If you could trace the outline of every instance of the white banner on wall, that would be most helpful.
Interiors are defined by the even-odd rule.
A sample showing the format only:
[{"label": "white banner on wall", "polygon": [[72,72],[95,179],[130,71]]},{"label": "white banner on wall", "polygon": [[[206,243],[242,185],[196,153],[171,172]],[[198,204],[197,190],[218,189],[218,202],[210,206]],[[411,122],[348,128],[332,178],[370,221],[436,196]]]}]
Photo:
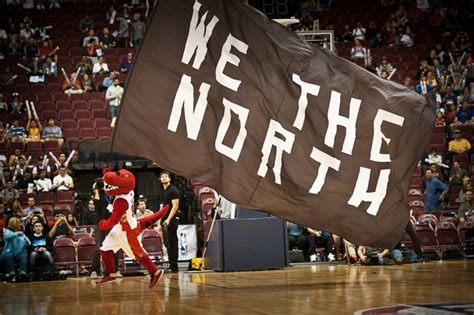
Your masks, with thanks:
[{"label": "white banner on wall", "polygon": [[[189,260],[196,257],[197,253],[197,242],[196,225],[179,225],[177,230],[178,242],[178,260],[181,261]],[[168,257],[166,248],[163,243],[163,257],[164,261],[168,261]]]}]

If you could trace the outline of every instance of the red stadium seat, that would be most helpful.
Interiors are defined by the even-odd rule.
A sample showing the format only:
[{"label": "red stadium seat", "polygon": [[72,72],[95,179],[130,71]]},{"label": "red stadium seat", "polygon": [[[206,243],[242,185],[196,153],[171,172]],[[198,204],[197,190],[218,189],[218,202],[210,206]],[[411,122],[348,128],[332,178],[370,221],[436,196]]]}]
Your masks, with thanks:
[{"label": "red stadium seat", "polygon": [[64,93],[61,91],[59,92],[53,92],[52,94],[56,102],[61,101],[70,101],[69,95]]},{"label": "red stadium seat", "polygon": [[80,135],[80,138],[84,140],[91,140],[96,138],[96,134],[95,129],[91,128],[85,128],[87,129],[82,129],[79,131]]},{"label": "red stadium seat", "polygon": [[89,100],[89,108],[92,110],[102,110],[106,109],[106,106],[104,101],[100,99],[95,99],[93,100]]},{"label": "red stadium seat", "polygon": [[94,239],[94,246],[95,244],[95,240],[91,235],[90,233],[84,232],[78,232],[77,234],[76,232],[72,239],[76,242],[77,242],[83,238],[90,238]]},{"label": "red stadium seat", "polygon": [[57,141],[45,141],[43,144],[43,149],[46,151],[55,151],[60,149]]},{"label": "red stadium seat", "polygon": [[148,254],[152,257],[158,257],[158,259],[161,259],[163,252],[162,250],[163,244],[162,240],[159,234],[155,230],[151,229],[146,229],[143,231],[142,238],[142,243],[143,247]]},{"label": "red stadium seat", "polygon": [[[80,119],[91,119],[91,112],[89,110],[83,109],[77,109],[79,110],[75,110],[74,116],[75,114],[75,119],[79,120]],[[84,102],[84,103],[88,104],[85,102]]]},{"label": "red stadium seat", "polygon": [[95,100],[102,100],[103,98],[100,92],[91,92],[93,93],[88,93],[87,92],[86,97],[89,102],[89,106],[90,105],[90,101]]},{"label": "red stadium seat", "polygon": [[78,119],[77,121],[79,130],[80,129],[87,128],[94,128],[94,124],[92,120],[88,119]]},{"label": "red stadium seat", "polygon": [[71,93],[70,98],[72,102],[77,101],[85,101],[85,95],[83,94],[72,94]]},{"label": "red stadium seat", "polygon": [[106,139],[111,138],[112,134],[112,131],[110,127],[106,127],[104,128],[97,128],[97,138],[100,139]]},{"label": "red stadium seat", "polygon": [[110,123],[111,123],[109,119],[105,118],[98,118],[94,120],[94,127],[97,128],[110,128]]},{"label": "red stadium seat", "polygon": [[71,102],[67,101],[56,101],[56,107],[57,111],[68,110],[72,110],[72,107]]},{"label": "red stadium seat", "polygon": [[87,101],[81,101],[77,100],[72,102],[72,106],[73,110],[77,111],[78,110],[89,110],[89,105]]},{"label": "red stadium seat", "polygon": [[465,253],[461,244],[460,236],[458,230],[453,222],[448,222],[440,222],[436,227],[435,231],[439,246],[440,250],[440,256],[443,257],[444,253],[450,250],[454,250],[460,253],[464,257]]},{"label": "red stadium seat", "polygon": [[59,204],[56,204],[54,207],[55,210],[58,210],[66,216],[74,211],[70,204],[62,203]]},{"label": "red stadium seat", "polygon": [[55,204],[55,200],[54,193],[52,192],[40,192],[42,193],[38,193],[38,204],[41,205],[46,204],[50,205],[54,205]]},{"label": "red stadium seat", "polygon": [[107,111],[104,109],[93,109],[92,112],[92,119],[105,118],[109,118],[108,115]]},{"label": "red stadium seat", "polygon": [[31,85],[30,90],[31,93],[45,93],[47,91],[46,88],[46,84],[42,83],[35,83]]},{"label": "red stadium seat", "polygon": [[55,240],[53,245],[54,247],[53,254],[54,258],[55,266],[60,267],[70,267],[74,268],[77,273],[77,264],[76,249],[73,240],[69,238],[60,238]]},{"label": "red stadium seat", "polygon": [[87,233],[77,233],[80,234],[85,234],[84,236],[79,239],[78,238],[77,251],[77,262],[82,266],[87,266],[92,264],[96,250],[96,245],[95,238],[91,236]]},{"label": "red stadium seat", "polygon": [[65,131],[67,129],[76,129],[78,128],[77,123],[77,121],[73,119],[63,119],[65,120],[61,120],[61,128]]},{"label": "red stadium seat", "polygon": [[62,111],[58,111],[58,118],[59,120],[70,119],[75,119],[74,114],[75,113],[71,110],[60,110]]},{"label": "red stadium seat", "polygon": [[56,106],[54,102],[50,101],[41,101],[38,105],[37,109],[36,107],[37,112],[49,110],[50,111],[54,111],[56,110]]},{"label": "red stadium seat", "polygon": [[[52,93],[56,92],[61,93],[63,92],[62,89],[61,85],[58,83],[48,83],[47,86],[47,92]],[[59,99],[55,98],[56,101]],[[67,95],[66,96],[67,98]]]},{"label": "red stadium seat", "polygon": [[435,253],[441,258],[437,239],[435,233],[434,229],[432,225],[426,224],[417,224],[415,228],[416,229],[416,233],[420,243],[421,248],[423,253],[429,252],[433,252]]},{"label": "red stadium seat", "polygon": [[44,93],[36,93],[36,100],[37,102],[41,102],[45,101],[47,102],[51,102],[53,101],[53,97],[52,94],[46,92]]}]

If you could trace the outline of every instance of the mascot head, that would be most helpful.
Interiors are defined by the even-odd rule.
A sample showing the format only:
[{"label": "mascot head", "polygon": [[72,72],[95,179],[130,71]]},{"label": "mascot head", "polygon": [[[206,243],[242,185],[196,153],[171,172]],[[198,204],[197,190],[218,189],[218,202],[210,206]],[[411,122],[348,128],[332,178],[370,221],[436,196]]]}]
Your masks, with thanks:
[{"label": "mascot head", "polygon": [[110,196],[115,196],[121,194],[127,194],[135,188],[136,181],[134,175],[129,170],[122,169],[116,172],[111,171],[108,169],[104,169],[103,173],[104,189],[105,193]]}]

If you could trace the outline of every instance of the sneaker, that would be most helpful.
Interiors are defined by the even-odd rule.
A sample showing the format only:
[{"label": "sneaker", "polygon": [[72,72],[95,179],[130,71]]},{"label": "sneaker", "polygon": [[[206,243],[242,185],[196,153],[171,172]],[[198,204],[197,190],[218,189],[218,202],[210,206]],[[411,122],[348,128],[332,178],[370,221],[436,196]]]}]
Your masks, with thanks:
[{"label": "sneaker", "polygon": [[96,284],[99,285],[101,285],[114,282],[118,280],[118,278],[114,276],[115,277],[113,277],[109,275],[106,275],[96,280]]},{"label": "sneaker", "polygon": [[157,286],[164,273],[164,271],[163,270],[159,270],[157,274],[156,273],[151,277],[149,287],[151,289]]},{"label": "sneaker", "polygon": [[334,262],[335,261],[335,257],[334,254],[330,253],[329,253],[327,257],[328,257],[328,261],[330,262]]},{"label": "sneaker", "polygon": [[316,262],[316,256],[317,255],[313,254],[311,255],[310,256],[310,261],[312,262]]},{"label": "sneaker", "polygon": [[91,279],[97,279],[98,277],[98,275],[96,271],[93,271],[91,274]]},{"label": "sneaker", "polygon": [[118,278],[123,278],[123,275],[119,272],[121,271],[118,271],[115,273]]}]

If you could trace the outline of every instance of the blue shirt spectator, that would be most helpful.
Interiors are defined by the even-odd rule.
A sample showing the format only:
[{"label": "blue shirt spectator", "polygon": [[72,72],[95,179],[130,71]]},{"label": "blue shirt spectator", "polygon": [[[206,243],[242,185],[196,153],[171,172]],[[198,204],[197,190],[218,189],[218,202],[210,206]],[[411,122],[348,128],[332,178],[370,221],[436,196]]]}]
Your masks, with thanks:
[{"label": "blue shirt spectator", "polygon": [[470,122],[473,116],[474,116],[474,112],[470,109],[469,110],[469,105],[466,100],[463,104],[462,108],[456,113],[456,120],[457,122],[462,124],[466,124],[466,122]]},{"label": "blue shirt spectator", "polygon": [[433,176],[432,170],[427,170],[425,174],[425,211],[433,211],[441,209],[440,199],[444,198],[444,197],[448,190],[448,186],[437,178]]}]

